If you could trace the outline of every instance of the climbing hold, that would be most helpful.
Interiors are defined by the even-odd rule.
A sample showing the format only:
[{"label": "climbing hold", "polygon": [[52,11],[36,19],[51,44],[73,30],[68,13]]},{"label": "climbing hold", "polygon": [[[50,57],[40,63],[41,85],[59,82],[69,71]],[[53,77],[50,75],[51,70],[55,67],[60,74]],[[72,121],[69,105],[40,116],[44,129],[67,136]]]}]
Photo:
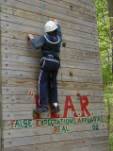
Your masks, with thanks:
[{"label": "climbing hold", "polygon": [[62,45],[64,47],[66,47],[66,42],[63,42]]},{"label": "climbing hold", "polygon": [[73,11],[73,5],[70,5],[70,10]]},{"label": "climbing hold", "polygon": [[69,73],[69,76],[73,77],[71,76],[73,76],[73,72],[71,70]]}]

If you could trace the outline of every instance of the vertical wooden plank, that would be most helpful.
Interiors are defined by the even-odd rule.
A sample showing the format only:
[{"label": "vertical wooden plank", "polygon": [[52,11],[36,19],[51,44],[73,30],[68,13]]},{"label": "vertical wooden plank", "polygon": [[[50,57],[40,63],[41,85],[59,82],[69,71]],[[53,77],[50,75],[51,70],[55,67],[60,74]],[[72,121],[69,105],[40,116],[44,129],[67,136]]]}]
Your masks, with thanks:
[{"label": "vertical wooden plank", "polygon": [[2,91],[1,93],[2,89],[2,79],[1,75],[2,69],[1,56],[1,3],[0,6],[0,151],[2,151]]}]

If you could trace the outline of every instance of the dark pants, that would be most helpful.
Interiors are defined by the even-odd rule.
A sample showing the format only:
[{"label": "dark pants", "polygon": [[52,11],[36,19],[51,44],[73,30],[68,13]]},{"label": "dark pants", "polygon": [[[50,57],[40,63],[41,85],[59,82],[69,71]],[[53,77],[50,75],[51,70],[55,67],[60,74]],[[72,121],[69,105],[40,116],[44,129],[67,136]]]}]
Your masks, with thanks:
[{"label": "dark pants", "polygon": [[53,71],[49,72],[51,71],[40,70],[39,81],[39,89],[40,103],[40,107],[48,107],[48,103],[53,104],[53,103],[57,103],[58,102],[57,95],[57,78],[56,80],[57,76],[58,70],[57,71]]}]

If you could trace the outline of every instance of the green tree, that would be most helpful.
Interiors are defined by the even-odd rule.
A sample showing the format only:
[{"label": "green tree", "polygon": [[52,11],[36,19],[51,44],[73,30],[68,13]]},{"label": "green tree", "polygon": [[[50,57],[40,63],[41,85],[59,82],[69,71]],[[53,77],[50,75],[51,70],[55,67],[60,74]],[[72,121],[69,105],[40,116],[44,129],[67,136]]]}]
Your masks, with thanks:
[{"label": "green tree", "polygon": [[105,85],[103,86],[106,86],[106,83],[112,82],[112,47],[111,43],[110,28],[110,22],[109,18],[108,5],[107,0],[94,0],[96,8],[97,24],[99,40],[99,46],[101,58],[101,62],[103,75],[103,80]]},{"label": "green tree", "polygon": [[[113,151],[113,132],[112,134],[113,126],[113,112],[112,114],[113,106],[113,67],[112,44],[113,41],[111,37],[112,37],[111,31],[110,28],[110,22],[108,6],[107,0],[93,0],[95,3],[96,8],[97,24],[99,39],[99,45],[101,60],[102,70],[103,74],[104,88],[104,100],[106,104],[106,108],[108,112],[108,120],[107,118],[109,133],[109,137],[110,151]],[[110,1],[112,0],[108,0]]]}]

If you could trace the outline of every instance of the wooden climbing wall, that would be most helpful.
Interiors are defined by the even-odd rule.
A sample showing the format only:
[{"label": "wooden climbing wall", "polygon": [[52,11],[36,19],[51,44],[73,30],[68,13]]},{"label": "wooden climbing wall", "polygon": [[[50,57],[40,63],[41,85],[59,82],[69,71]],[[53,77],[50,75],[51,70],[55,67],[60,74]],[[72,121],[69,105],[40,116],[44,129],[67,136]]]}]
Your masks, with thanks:
[{"label": "wooden climbing wall", "polygon": [[[2,109],[2,151],[48,151],[91,151],[108,151],[108,134],[106,122],[106,114],[104,109],[103,96],[103,87],[100,67],[98,43],[95,9],[92,0],[0,0],[1,36],[1,71]],[[36,88],[37,84],[39,69],[39,65],[40,51],[35,51],[27,42],[26,38],[28,33],[39,35],[43,34],[43,27],[46,21],[51,18],[55,18],[58,19],[62,27],[63,39],[64,44],[61,49],[61,66],[58,77],[58,94],[61,110],[57,116],[50,115],[37,119],[37,115],[33,115],[33,110],[35,107],[35,103],[34,99],[38,97],[31,93],[28,94],[28,91]]]}]

